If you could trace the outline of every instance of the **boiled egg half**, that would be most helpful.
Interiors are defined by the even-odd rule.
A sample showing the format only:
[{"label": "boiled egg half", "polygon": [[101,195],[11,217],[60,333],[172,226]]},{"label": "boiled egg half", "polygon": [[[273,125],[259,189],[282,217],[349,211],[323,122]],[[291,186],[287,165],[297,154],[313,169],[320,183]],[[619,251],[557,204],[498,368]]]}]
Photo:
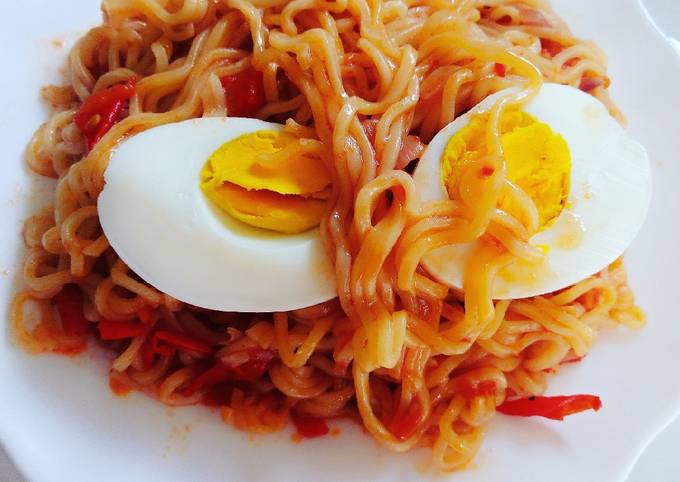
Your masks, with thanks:
[{"label": "boiled egg half", "polygon": [[[535,261],[517,260],[500,270],[494,281],[493,296],[497,299],[524,298],[555,291],[573,284],[599,271],[618,258],[631,243],[643,224],[651,198],[651,180],[649,162],[645,149],[637,142],[612,118],[603,104],[595,98],[575,88],[556,84],[544,84],[536,96],[521,108],[506,108],[500,119],[500,132],[507,179],[532,199],[538,213],[538,226],[528,241],[544,254]],[[424,153],[413,175],[422,201],[459,198],[460,178],[466,167],[485,152],[486,130],[492,107],[512,90],[491,95],[470,111],[455,120],[436,135]],[[422,265],[436,279],[454,288],[463,289],[466,262],[475,243],[486,242],[482,239],[473,242],[436,248],[424,257]],[[512,198],[501,197],[497,207],[508,213],[517,214]]]},{"label": "boiled egg half", "polygon": [[180,300],[199,307],[223,311],[281,311],[305,307],[334,298],[336,294],[333,268],[322,245],[317,227],[325,210],[330,187],[330,177],[320,159],[300,153],[299,139],[285,132],[282,125],[249,118],[200,118],[156,127],[138,134],[123,142],[112,155],[105,173],[105,186],[98,199],[98,210],[101,226],[111,245],[126,264],[140,277],[158,289]]}]

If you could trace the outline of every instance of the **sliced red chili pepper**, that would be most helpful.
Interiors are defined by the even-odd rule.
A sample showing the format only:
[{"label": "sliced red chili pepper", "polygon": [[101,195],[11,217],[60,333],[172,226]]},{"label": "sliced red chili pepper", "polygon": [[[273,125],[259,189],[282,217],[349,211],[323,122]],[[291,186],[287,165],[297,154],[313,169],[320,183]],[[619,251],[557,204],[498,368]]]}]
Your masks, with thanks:
[{"label": "sliced red chili pepper", "polygon": [[150,307],[146,306],[137,311],[137,316],[142,323],[146,325],[150,324],[152,320],[152,314],[154,310]]},{"label": "sliced red chili pepper", "polygon": [[541,44],[541,52],[543,56],[550,58],[554,57],[563,51],[564,47],[558,42],[548,39],[543,38],[540,40]]},{"label": "sliced red chili pepper", "polygon": [[481,168],[480,172],[480,176],[483,178],[488,178],[492,176],[495,172],[494,168],[489,166],[485,166]]},{"label": "sliced red chili pepper", "polygon": [[239,365],[235,365],[231,366],[235,380],[248,381],[254,381],[262,376],[275,356],[275,352],[272,350],[256,349],[251,349],[248,353],[249,360]]},{"label": "sliced red chili pepper", "polygon": [[98,324],[98,329],[100,333],[100,338],[105,341],[120,340],[140,336],[145,333],[146,327],[140,323],[131,321],[123,321],[102,319]]},{"label": "sliced red chili pepper", "polygon": [[563,64],[563,68],[569,68],[575,66],[580,60],[580,58],[578,57],[573,57],[568,60]]},{"label": "sliced red chili pepper", "polygon": [[585,356],[586,355],[582,356],[575,356],[563,359],[560,363],[560,365],[576,363],[581,362]]},{"label": "sliced red chili pepper", "polygon": [[505,15],[496,20],[496,21],[498,24],[506,26],[511,24],[512,23],[512,19],[509,15]]},{"label": "sliced red chili pepper", "polygon": [[589,93],[599,87],[607,88],[609,85],[609,78],[596,75],[584,75],[580,82],[579,89],[585,92]]},{"label": "sliced red chili pepper", "polygon": [[93,135],[89,137],[89,143],[88,148],[91,150],[101,139],[122,117],[124,106],[124,100],[117,100],[110,106],[109,110],[102,113]]},{"label": "sliced red chili pepper", "polygon": [[306,438],[314,438],[329,434],[329,428],[324,419],[302,415],[292,412],[291,414],[291,418],[296,428],[299,435]]},{"label": "sliced red chili pepper", "polygon": [[151,342],[147,339],[142,345],[140,349],[140,355],[142,360],[142,364],[144,369],[149,369],[153,366],[155,359],[155,353],[152,346]]},{"label": "sliced red chili pepper", "polygon": [[594,395],[572,395],[568,396],[556,396],[550,397],[538,396],[505,401],[504,403],[497,407],[497,411],[504,414],[514,416],[539,416],[555,420],[563,420],[566,416],[591,409],[597,411],[601,408],[602,404],[600,398]]},{"label": "sliced red chili pepper", "polygon": [[275,354],[273,350],[251,349],[248,353],[248,360],[238,365],[228,364],[220,360],[192,381],[182,392],[186,397],[201,389],[229,381],[253,381],[261,377],[267,369]]},{"label": "sliced red chili pepper", "polygon": [[496,74],[500,77],[505,77],[506,75],[507,69],[505,65],[501,63],[495,63],[494,66],[494,70]]},{"label": "sliced red chili pepper", "polygon": [[389,431],[399,440],[405,440],[412,436],[416,432],[422,413],[422,409],[421,404],[414,400],[411,403],[406,410],[400,413],[397,413],[388,426]]},{"label": "sliced red chili pepper", "polygon": [[496,383],[491,380],[484,380],[474,385],[464,385],[460,391],[460,394],[464,397],[470,399],[480,396],[491,396],[496,394]]},{"label": "sliced red chili pepper", "polygon": [[[218,387],[213,387],[208,390],[203,397],[202,402],[205,405],[209,407],[217,407],[226,406],[230,405],[231,401],[232,391],[231,387],[217,386]],[[183,392],[184,396],[188,396],[187,394]]]},{"label": "sliced red chili pepper", "polygon": [[152,351],[156,354],[167,357],[173,356],[176,350],[174,346],[163,343],[154,337],[151,337],[151,343]]},{"label": "sliced red chili pepper", "polygon": [[212,347],[207,343],[195,338],[179,332],[167,330],[159,330],[153,333],[152,342],[152,347],[155,352],[164,356],[169,356],[173,354],[176,349],[181,349],[203,354],[208,354],[212,351]]},{"label": "sliced red chili pepper", "polygon": [[231,369],[219,361],[193,380],[182,392],[185,396],[189,396],[203,388],[212,386],[228,380],[231,373]]},{"label": "sliced red chili pepper", "polygon": [[264,87],[262,73],[251,67],[234,75],[227,76],[220,79],[225,92],[228,115],[232,117],[254,117],[257,113],[264,105],[266,101],[264,91]]},{"label": "sliced red chili pepper", "polygon": [[135,91],[136,79],[131,79],[123,84],[118,84],[99,91],[89,96],[82,104],[74,119],[79,128],[84,127],[93,116],[99,114],[104,110],[112,105],[117,101],[130,99]]},{"label": "sliced red chili pepper", "polygon": [[135,90],[136,79],[131,79],[125,83],[112,86],[95,93],[86,99],[80,107],[74,118],[76,125],[84,135],[89,150],[91,150],[111,128],[114,125],[121,120],[126,101],[130,99],[134,94]]},{"label": "sliced red chili pepper", "polygon": [[109,377],[109,386],[111,390],[115,395],[123,397],[127,396],[131,392],[132,388],[128,385],[110,376]]},{"label": "sliced red chili pepper", "polygon": [[61,318],[63,330],[66,335],[76,337],[80,337],[84,336],[87,328],[87,320],[84,315],[83,308],[83,298],[80,289],[75,285],[65,285],[59,293],[54,297],[57,310]]}]

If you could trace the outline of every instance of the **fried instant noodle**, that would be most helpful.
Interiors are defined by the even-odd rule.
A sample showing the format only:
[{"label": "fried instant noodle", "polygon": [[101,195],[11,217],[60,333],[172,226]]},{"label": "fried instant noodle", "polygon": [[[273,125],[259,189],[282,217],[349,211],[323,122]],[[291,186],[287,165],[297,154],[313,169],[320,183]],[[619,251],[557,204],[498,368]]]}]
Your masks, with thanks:
[{"label": "fried instant noodle", "polygon": [[[23,233],[29,251],[24,264],[25,290],[15,298],[11,318],[18,339],[31,352],[83,350],[87,336],[102,336],[104,319],[144,329],[109,335],[103,342],[117,352],[110,378],[172,405],[207,403],[222,407],[222,418],[240,430],[263,433],[284,428],[291,414],[317,418],[344,416],[359,420],[370,434],[393,451],[405,451],[417,445],[432,446],[435,463],[446,471],[464,466],[479,449],[484,428],[508,394],[537,395],[545,391],[547,378],[564,362],[587,354],[599,329],[620,324],[635,327],[643,323],[620,260],[594,276],[558,292],[529,299],[492,301],[491,288],[495,273],[516,258],[535,255],[528,238],[536,231],[536,206],[507,181],[498,127],[501,113],[530,99],[545,80],[582,88],[603,101],[615,118],[623,120],[607,95],[606,57],[595,45],[576,38],[543,0],[373,0],[104,0],[104,23],[88,32],[70,51],[70,83],[43,88],[42,96],[54,108],[50,119],[38,129],[28,148],[28,164],[36,173],[56,179],[56,203],[28,219]],[[265,100],[255,117],[282,123],[292,135],[310,140],[333,178],[329,208],[319,230],[334,267],[339,298],[323,304],[286,313],[221,313],[189,306],[143,282],[112,251],[99,225],[96,204],[110,155],[121,140],[150,128],[195,117],[229,115],[230,104],[222,80],[251,69],[261,73]],[[492,93],[514,86],[519,88],[492,107],[487,133],[489,177],[462,176],[462,198],[421,204],[407,166],[439,130]],[[90,95],[134,79],[135,91],[121,117],[90,149],[74,118]],[[434,281],[419,264],[424,255],[437,247],[485,239],[471,255],[462,292]],[[85,326],[69,326],[59,296],[67,286],[83,308]],[[515,196],[525,215],[520,220],[496,208],[502,191]]]}]

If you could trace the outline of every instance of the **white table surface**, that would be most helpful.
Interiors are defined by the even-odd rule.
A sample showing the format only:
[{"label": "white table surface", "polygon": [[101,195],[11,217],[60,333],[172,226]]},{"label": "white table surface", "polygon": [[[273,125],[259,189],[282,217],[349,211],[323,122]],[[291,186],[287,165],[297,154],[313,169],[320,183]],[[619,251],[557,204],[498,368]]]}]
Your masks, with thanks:
[{"label": "white table surface", "polygon": [[[680,446],[680,418],[659,435],[642,456],[627,482],[675,482],[680,481],[680,457],[678,453]],[[642,0],[659,26],[671,39],[675,44],[680,56],[680,0]],[[0,482],[26,482],[6,454],[0,446]]]}]

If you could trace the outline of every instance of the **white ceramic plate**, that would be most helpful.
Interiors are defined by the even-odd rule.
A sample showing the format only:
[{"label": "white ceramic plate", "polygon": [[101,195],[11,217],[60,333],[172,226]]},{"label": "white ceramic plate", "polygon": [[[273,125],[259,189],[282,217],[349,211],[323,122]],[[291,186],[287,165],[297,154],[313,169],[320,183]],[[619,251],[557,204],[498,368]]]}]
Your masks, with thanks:
[{"label": "white ceramic plate", "polygon": [[[36,481],[80,481],[155,480],[176,481],[249,480],[309,481],[355,480],[389,481],[426,479],[469,481],[623,481],[646,444],[670,421],[680,406],[680,385],[677,381],[680,339],[676,306],[680,235],[677,222],[680,137],[676,118],[680,109],[680,62],[634,0],[555,0],[555,6],[579,35],[596,40],[610,55],[613,94],[630,120],[630,129],[649,149],[654,169],[654,199],[648,222],[627,256],[633,288],[649,317],[649,325],[637,333],[621,330],[603,334],[590,355],[581,364],[567,368],[550,384],[549,393],[598,393],[605,404],[599,413],[585,413],[561,423],[532,419],[496,417],[478,456],[467,470],[446,477],[427,469],[428,449],[400,455],[388,452],[352,425],[342,425],[342,435],[291,444],[290,432],[255,438],[222,425],[217,414],[203,408],[169,409],[137,393],[123,399],[112,396],[107,385],[108,355],[96,352],[73,359],[56,356],[29,357],[13,345],[6,326],[0,329],[0,439],[25,475]],[[49,202],[51,184],[28,173],[21,160],[25,144],[46,114],[38,99],[38,88],[56,76],[67,50],[53,46],[53,39],[70,41],[100,20],[96,0],[25,0],[21,2],[3,2],[0,7],[3,71],[0,77],[0,143],[3,153],[0,170],[0,301],[3,315],[18,284],[22,251],[19,233],[22,221],[32,210]]]}]

